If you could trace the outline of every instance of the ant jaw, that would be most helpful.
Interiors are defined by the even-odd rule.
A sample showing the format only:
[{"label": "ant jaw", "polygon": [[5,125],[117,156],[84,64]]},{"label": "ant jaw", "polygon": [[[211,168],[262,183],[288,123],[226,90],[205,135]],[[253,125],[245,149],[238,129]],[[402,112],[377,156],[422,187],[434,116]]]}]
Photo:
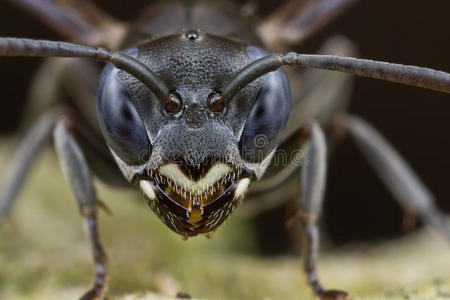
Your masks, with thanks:
[{"label": "ant jaw", "polygon": [[195,236],[199,234],[207,234],[213,231],[225,221],[236,209],[244,195],[250,183],[250,178],[240,178],[240,173],[225,163],[219,162],[213,165],[202,177],[196,180],[183,175],[179,170],[176,164],[167,164],[159,168],[157,172],[152,172],[153,176],[148,179],[141,179],[139,185],[149,206],[153,211],[170,229],[183,236]]}]

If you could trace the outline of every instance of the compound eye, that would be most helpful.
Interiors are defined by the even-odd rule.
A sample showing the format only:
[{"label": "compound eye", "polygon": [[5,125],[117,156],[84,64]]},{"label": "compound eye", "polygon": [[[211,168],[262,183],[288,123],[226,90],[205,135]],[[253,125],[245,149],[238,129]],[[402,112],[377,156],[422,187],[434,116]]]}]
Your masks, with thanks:
[{"label": "compound eye", "polygon": [[101,129],[108,145],[123,161],[130,165],[139,165],[144,163],[148,160],[150,152],[150,143],[143,123],[127,91],[123,86],[117,77],[118,69],[111,66],[107,65],[102,73],[99,86],[97,93],[97,113]]},{"label": "compound eye", "polygon": [[240,144],[242,158],[246,161],[252,163],[261,163],[268,154],[278,146],[288,119],[291,105],[291,100],[290,87],[286,76],[283,70],[279,70],[269,73],[264,80],[249,115],[242,134]]}]

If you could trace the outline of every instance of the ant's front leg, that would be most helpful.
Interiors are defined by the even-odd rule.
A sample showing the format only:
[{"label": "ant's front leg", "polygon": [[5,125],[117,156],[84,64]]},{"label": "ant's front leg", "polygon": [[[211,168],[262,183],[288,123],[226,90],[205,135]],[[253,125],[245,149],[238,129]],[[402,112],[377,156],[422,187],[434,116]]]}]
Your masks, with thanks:
[{"label": "ant's front leg", "polygon": [[315,295],[319,296],[323,300],[348,300],[350,298],[346,292],[334,290],[325,290],[320,283],[316,271],[316,264],[319,248],[319,231],[317,221],[321,211],[323,197],[326,179],[326,143],[324,135],[319,125],[312,121],[308,127],[304,130],[307,136],[307,141],[306,148],[307,150],[301,176],[301,193],[300,220],[302,227],[302,245],[303,251],[304,270],[307,276],[307,280]]},{"label": "ant's front leg", "polygon": [[64,176],[74,194],[79,206],[80,212],[84,220],[91,244],[95,266],[95,271],[94,280],[92,288],[81,297],[81,299],[103,299],[105,293],[107,289],[107,283],[108,277],[107,266],[108,260],[99,239],[97,219],[97,208],[99,205],[88,166],[80,147],[74,137],[76,129],[75,125],[67,116],[63,116],[57,123],[54,130],[54,137],[56,150],[61,168]]}]

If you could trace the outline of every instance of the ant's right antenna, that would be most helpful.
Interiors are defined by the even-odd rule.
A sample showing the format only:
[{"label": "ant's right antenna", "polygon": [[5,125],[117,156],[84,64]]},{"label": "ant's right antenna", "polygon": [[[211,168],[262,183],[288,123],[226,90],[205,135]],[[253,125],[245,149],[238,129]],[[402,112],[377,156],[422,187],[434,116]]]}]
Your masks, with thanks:
[{"label": "ant's right antenna", "polygon": [[166,102],[169,93],[168,89],[164,82],[152,71],[148,67],[138,60],[128,55],[117,52],[113,52],[101,47],[93,47],[70,43],[19,38],[0,38],[0,56],[5,56],[44,57],[78,57],[93,58],[99,61],[111,63],[118,68],[131,74],[147,86],[161,101]]}]

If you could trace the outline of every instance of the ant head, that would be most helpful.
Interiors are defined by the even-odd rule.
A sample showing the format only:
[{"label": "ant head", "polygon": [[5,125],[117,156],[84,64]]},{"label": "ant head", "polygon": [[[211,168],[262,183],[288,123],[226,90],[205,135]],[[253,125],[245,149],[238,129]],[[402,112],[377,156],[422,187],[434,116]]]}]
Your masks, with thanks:
[{"label": "ant head", "polygon": [[261,176],[268,165],[272,154],[279,142],[288,117],[291,103],[290,90],[285,73],[280,69],[258,78],[243,86],[228,100],[224,94],[227,86],[244,67],[268,53],[257,47],[245,45],[239,42],[189,29],[178,34],[151,41],[125,51],[127,55],[136,58],[154,72],[167,87],[168,93],[163,99],[133,76],[110,65],[105,67],[99,85],[97,97],[97,108],[100,124],[108,145],[126,177],[142,189],[150,206],[166,225],[179,234],[190,236],[211,231],[218,227],[235,209],[247,188],[251,178]]}]

